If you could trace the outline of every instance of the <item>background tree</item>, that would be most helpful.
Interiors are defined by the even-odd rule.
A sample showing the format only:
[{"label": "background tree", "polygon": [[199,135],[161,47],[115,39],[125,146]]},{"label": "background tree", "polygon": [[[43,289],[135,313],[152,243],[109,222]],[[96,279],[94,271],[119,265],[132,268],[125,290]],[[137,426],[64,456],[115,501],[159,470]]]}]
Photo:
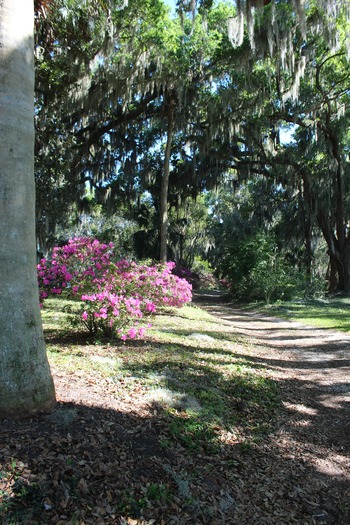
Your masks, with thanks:
[{"label": "background tree", "polygon": [[[308,268],[308,253],[304,244],[304,218],[298,192],[282,185],[262,175],[251,176],[246,182],[239,182],[236,173],[234,178],[230,174],[224,186],[212,197],[210,209],[212,213],[211,234],[216,241],[208,256],[219,275],[228,279],[235,297],[241,300],[262,300],[291,299],[297,297],[309,297],[316,293],[324,293],[325,289],[320,279],[320,267],[314,263]],[[312,248],[314,257],[320,240],[314,234]]]},{"label": "background tree", "polygon": [[50,407],[55,401],[54,387],[46,355],[39,309],[35,249],[34,178],[34,135],[33,112],[34,74],[33,49],[33,7],[30,2],[20,3],[15,0],[6,0],[0,4],[0,112],[2,116],[0,124],[1,139],[0,144],[0,205],[1,222],[0,245],[0,276],[1,282],[0,305],[1,316],[0,327],[0,417],[28,415],[32,412]]},{"label": "background tree", "polygon": [[[330,7],[320,3],[311,3],[295,17],[291,3],[281,3],[278,7],[273,2],[264,8],[261,4],[256,29],[238,42],[232,32],[231,39],[246,58],[241,60],[249,72],[249,79],[239,66],[232,70],[220,86],[220,92],[214,112],[221,114],[224,123],[222,135],[228,145],[232,144],[234,137],[239,146],[234,153],[232,145],[227,147],[231,154],[231,167],[237,171],[240,180],[259,174],[295,193],[299,219],[303,220],[304,243],[307,251],[306,260],[310,274],[312,255],[312,231],[321,231],[327,244],[330,257],[332,282],[329,290],[349,292],[349,260],[346,224],[348,220],[346,192],[348,174],[346,137],[348,132],[346,116],[348,104],[346,93],[349,67],[346,35],[348,26],[346,6],[333,4],[335,17],[332,21],[334,32],[330,36],[327,18]],[[293,142],[288,145],[280,140],[280,128],[292,125],[299,129]],[[246,110],[243,120],[241,111],[235,111],[244,105]],[[270,25],[273,9],[275,13],[274,23]],[[246,52],[254,45],[253,53]]]},{"label": "background tree", "polygon": [[[89,25],[89,41],[82,32],[81,38],[85,45],[74,45],[84,24],[86,6],[63,18],[61,9],[52,22],[55,34],[52,50],[38,53],[37,70],[37,89],[39,105],[37,111],[37,179],[39,188],[38,213],[38,224],[53,229],[58,218],[54,206],[48,206],[47,196],[52,194],[54,202],[80,199],[87,180],[96,189],[99,197],[106,196],[110,204],[122,197],[132,203],[136,201],[144,189],[150,189],[149,181],[153,179],[156,185],[153,193],[162,232],[163,257],[165,250],[168,198],[168,178],[174,191],[178,191],[174,176],[170,175],[174,165],[170,158],[190,157],[188,137],[203,141],[205,127],[203,109],[209,100],[204,98],[205,91],[210,94],[212,69],[210,55],[214,55],[216,42],[220,42],[219,32],[227,33],[225,24],[227,9],[221,16],[218,30],[219,15],[212,16],[206,25],[206,19],[199,17],[194,24],[187,18],[182,28],[179,21],[168,19],[162,2],[143,2],[142,6],[135,3],[131,6],[112,10],[110,14],[112,26],[107,45],[101,40],[98,20]],[[182,176],[182,191],[187,194],[197,185],[198,145],[192,148],[192,160],[186,163],[193,171]],[[153,172],[146,153],[158,150],[162,157],[161,171]],[[47,40],[48,25],[39,32],[37,45]],[[62,61],[77,64],[74,68],[62,69]],[[94,26],[98,36],[94,41]],[[164,142],[164,150],[158,148]],[[176,173],[180,172],[178,163]]]},{"label": "background tree", "polygon": [[[328,244],[331,261],[332,289],[346,289],[347,276],[341,273],[348,266],[344,228],[347,220],[346,207],[346,119],[341,120],[338,106],[346,107],[347,56],[346,40],[348,15],[345,4],[337,2],[238,1],[235,6],[224,3],[178,1],[176,16],[170,19],[161,0],[154,2],[133,2],[129,5],[107,4],[108,10],[93,11],[91,2],[68,2],[55,15],[51,25],[44,24],[38,33],[37,130],[37,173],[39,201],[45,204],[38,211],[38,223],[43,226],[41,238],[50,239],[46,227],[63,220],[52,204],[69,196],[73,208],[85,203],[86,182],[93,187],[95,200],[113,215],[123,205],[128,220],[134,219],[143,223],[143,234],[135,236],[138,243],[146,230],[150,242],[139,244],[138,255],[153,255],[162,248],[162,257],[173,242],[166,229],[175,234],[177,217],[171,210],[183,202],[216,187],[230,170],[237,174],[237,183],[255,177],[265,178],[278,194],[279,184],[292,203],[285,202],[285,213],[297,228],[294,243],[305,247],[298,250],[297,265],[304,259],[307,273],[312,274],[313,248],[321,230]],[[327,164],[331,169],[334,188],[329,203],[319,190],[326,178]],[[280,128],[293,125],[300,129],[291,145],[280,140]],[[284,219],[275,233],[282,239],[289,226]],[[334,66],[338,78],[332,87],[329,71]],[[306,151],[310,157],[307,162],[299,160]],[[48,40],[50,52],[40,52]],[[336,173],[332,164],[341,166]],[[318,123],[310,128],[310,119]]]},{"label": "background tree", "polygon": [[290,170],[302,183],[302,192],[305,204],[310,212],[311,218],[321,231],[327,245],[330,264],[330,277],[329,288],[331,292],[339,291],[349,293],[350,289],[350,239],[347,225],[349,221],[350,207],[348,196],[350,177],[348,157],[349,109],[348,83],[350,76],[350,68],[344,47],[334,54],[323,50],[315,56],[313,68],[307,69],[301,89],[300,101],[291,105],[285,115],[285,122],[296,122],[295,141],[285,152],[280,162],[285,162],[287,154],[290,160]]}]

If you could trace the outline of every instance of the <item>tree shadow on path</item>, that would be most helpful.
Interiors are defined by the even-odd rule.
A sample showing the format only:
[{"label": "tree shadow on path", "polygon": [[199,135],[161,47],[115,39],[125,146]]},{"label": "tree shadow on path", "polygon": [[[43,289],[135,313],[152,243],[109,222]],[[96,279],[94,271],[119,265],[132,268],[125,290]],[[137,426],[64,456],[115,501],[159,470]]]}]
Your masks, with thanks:
[{"label": "tree shadow on path", "polygon": [[266,442],[244,448],[236,443],[225,445],[219,453],[190,452],[177,444],[163,448],[162,439],[166,434],[161,406],[154,404],[151,408],[154,417],[145,417],[94,406],[60,403],[53,413],[26,421],[6,422],[6,428],[1,426],[2,488],[7,484],[7,495],[3,488],[1,508],[3,524],[135,524],[236,524],[249,525],[301,523],[311,525],[315,523],[346,525],[348,518],[339,500],[339,494],[345,490],[344,483],[340,476],[321,470],[310,464],[307,458],[285,446],[281,438],[272,445]]}]

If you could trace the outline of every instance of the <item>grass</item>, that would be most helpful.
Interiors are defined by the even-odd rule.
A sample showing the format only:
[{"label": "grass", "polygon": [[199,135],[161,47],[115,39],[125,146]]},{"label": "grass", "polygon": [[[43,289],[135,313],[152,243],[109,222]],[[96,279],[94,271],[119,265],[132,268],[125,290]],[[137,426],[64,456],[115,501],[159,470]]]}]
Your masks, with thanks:
[{"label": "grass", "polygon": [[315,326],[321,328],[332,329],[346,332],[350,332],[350,298],[333,298],[335,299],[315,300],[309,300],[294,302],[281,302],[270,305],[255,304],[248,307],[259,311],[290,320],[296,320],[304,324]]},{"label": "grass", "polygon": [[[61,299],[48,300],[43,313],[44,330],[47,336],[47,346],[50,363],[61,372],[84,374],[115,385],[120,397],[137,391],[149,405],[155,409],[165,423],[161,441],[165,447],[177,442],[191,452],[198,451],[213,453],[218,451],[225,435],[247,447],[247,442],[256,441],[273,426],[273,411],[279,403],[279,392],[276,383],[269,379],[267,371],[250,361],[249,356],[237,353],[238,343],[229,330],[223,331],[216,319],[206,312],[194,306],[186,306],[179,310],[164,311],[153,319],[153,325],[144,341],[116,342],[88,340],[78,333],[74,334],[67,324],[69,307],[69,302]],[[243,348],[249,353],[249,344]],[[239,346],[242,350],[242,340]]]}]

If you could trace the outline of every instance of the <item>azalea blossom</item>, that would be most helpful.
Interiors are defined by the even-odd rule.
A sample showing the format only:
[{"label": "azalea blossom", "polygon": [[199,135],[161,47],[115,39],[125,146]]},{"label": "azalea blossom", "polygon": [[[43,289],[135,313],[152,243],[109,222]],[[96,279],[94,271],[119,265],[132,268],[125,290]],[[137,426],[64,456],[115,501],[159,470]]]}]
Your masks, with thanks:
[{"label": "azalea blossom", "polygon": [[104,244],[95,239],[85,238],[78,238],[69,240],[67,245],[54,248],[51,261],[42,258],[38,266],[38,279],[41,302],[52,294],[69,296],[71,294],[81,300],[82,306],[79,316],[84,324],[92,333],[99,332],[117,336],[123,340],[144,336],[146,327],[137,325],[145,318],[155,313],[157,308],[165,305],[179,308],[192,299],[191,286],[185,279],[172,274],[176,264],[172,262],[150,266],[126,260],[118,260],[112,243]]}]

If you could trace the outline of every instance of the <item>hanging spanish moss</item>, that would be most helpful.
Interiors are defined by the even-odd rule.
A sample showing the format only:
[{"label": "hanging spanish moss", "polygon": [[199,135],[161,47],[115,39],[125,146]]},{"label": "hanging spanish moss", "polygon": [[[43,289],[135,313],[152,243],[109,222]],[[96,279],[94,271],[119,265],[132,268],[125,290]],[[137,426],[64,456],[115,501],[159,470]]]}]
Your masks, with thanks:
[{"label": "hanging spanish moss", "polygon": [[348,58],[350,60],[350,39],[348,34],[342,40],[337,25],[337,21],[341,15],[348,21],[350,20],[350,2],[320,0],[311,6],[304,0],[296,0],[281,2],[274,0],[236,0],[236,6],[237,12],[235,17],[229,18],[227,23],[228,35],[229,40],[234,48],[242,46],[245,33],[248,39],[251,51],[257,55],[267,54],[272,58],[277,59],[277,65],[290,76],[290,86],[282,86],[282,99],[284,104],[288,99],[296,100],[299,92],[300,81],[303,76],[308,52],[307,40],[309,36],[315,37],[320,36],[327,42],[329,52],[336,52],[341,46],[345,45]]}]

